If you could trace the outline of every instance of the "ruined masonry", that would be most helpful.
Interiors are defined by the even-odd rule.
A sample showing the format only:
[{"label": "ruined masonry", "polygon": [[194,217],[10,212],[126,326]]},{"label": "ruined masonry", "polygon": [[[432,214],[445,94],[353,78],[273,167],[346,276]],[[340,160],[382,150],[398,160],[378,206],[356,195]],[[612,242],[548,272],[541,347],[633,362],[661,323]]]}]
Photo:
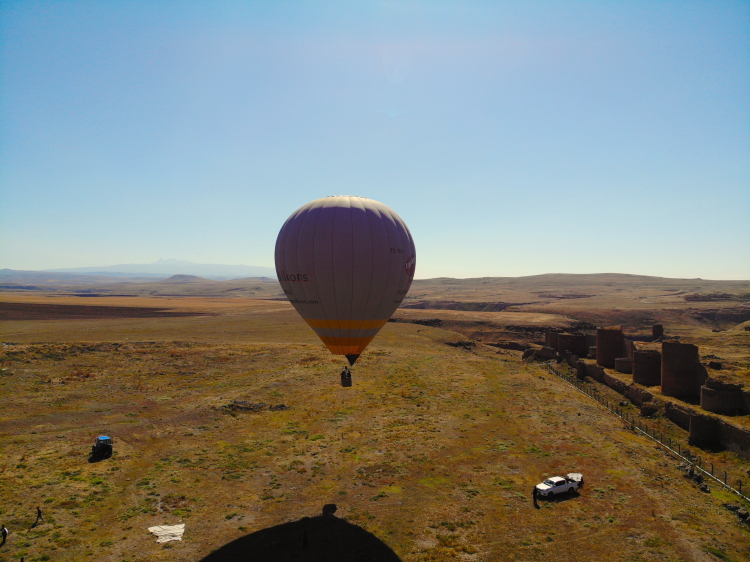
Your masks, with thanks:
[{"label": "ruined masonry", "polygon": [[558,345],[557,350],[561,355],[565,355],[566,351],[570,351],[573,355],[582,356],[586,356],[588,352],[588,349],[585,335],[565,334],[559,334],[558,339]]},{"label": "ruined masonry", "polygon": [[[653,415],[663,406],[667,418],[689,432],[689,439],[692,444],[703,447],[721,445],[750,459],[750,431],[708,414],[734,415],[750,410],[750,394],[743,389],[743,385],[729,382],[716,377],[709,377],[706,368],[701,364],[697,346],[673,341],[664,341],[664,330],[662,324],[654,324],[650,341],[661,342],[662,351],[637,349],[635,341],[625,338],[621,326],[597,328],[596,335],[569,334],[558,331],[548,331],[545,335],[546,347],[536,351],[529,349],[524,353],[525,357],[533,355],[540,359],[556,358],[558,362],[564,360],[576,370],[577,377],[582,380],[587,376],[616,390],[641,407],[642,415]],[[657,400],[645,387],[661,386],[662,394],[684,400],[699,400],[702,413],[689,405]],[[632,383],[627,383],[608,373],[605,368],[632,375]],[[582,360],[587,356],[596,362]],[[715,370],[721,366],[710,365]]]},{"label": "ruined masonry", "polygon": [[633,359],[629,357],[624,357],[620,358],[615,358],[615,369],[619,372],[627,374],[631,374],[633,371]]},{"label": "ruined masonry", "polygon": [[715,413],[733,415],[741,411],[743,407],[743,399],[742,392],[743,384],[738,384],[728,383],[721,380],[709,377],[706,380],[700,391],[700,405],[702,409]]},{"label": "ruined masonry", "polygon": [[661,383],[661,353],[654,351],[634,351],[632,370],[633,378],[633,382],[645,386],[659,386]]},{"label": "ruined masonry", "polygon": [[598,365],[609,368],[615,368],[615,359],[623,356],[624,337],[621,326],[615,327],[597,328],[596,359]]},{"label": "ruined masonry", "polygon": [[662,394],[679,398],[700,399],[701,387],[708,376],[706,370],[700,363],[699,358],[698,347],[692,344],[664,341],[662,345],[661,378]]}]

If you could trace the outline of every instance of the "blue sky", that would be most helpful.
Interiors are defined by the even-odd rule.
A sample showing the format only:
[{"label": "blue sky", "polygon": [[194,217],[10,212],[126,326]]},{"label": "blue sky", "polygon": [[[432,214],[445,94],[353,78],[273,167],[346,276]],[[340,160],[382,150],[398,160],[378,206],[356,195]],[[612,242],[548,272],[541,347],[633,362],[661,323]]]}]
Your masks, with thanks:
[{"label": "blue sky", "polygon": [[362,195],[381,201],[400,213],[416,238],[418,278],[528,275],[551,272],[616,272],[678,277],[750,280],[750,3],[746,2],[101,2],[3,2],[0,6],[0,268],[35,269],[149,262],[168,257],[200,262],[273,266],[274,238],[293,210],[315,198],[336,194]]}]

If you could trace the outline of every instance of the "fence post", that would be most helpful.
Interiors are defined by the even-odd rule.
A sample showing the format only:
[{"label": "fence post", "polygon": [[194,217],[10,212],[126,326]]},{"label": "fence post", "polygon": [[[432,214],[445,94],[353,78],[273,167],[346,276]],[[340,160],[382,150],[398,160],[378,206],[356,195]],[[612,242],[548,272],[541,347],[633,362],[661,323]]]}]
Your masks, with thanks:
[{"label": "fence post", "polygon": [[714,466],[712,462],[711,464],[711,474],[713,477],[714,473]]},{"label": "fence post", "polygon": [[726,486],[727,482],[727,473],[728,472],[724,471],[724,483]]},{"label": "fence post", "polygon": [[739,480],[738,482],[738,486],[740,494],[742,494],[742,480]]},{"label": "fence post", "polygon": [[681,456],[680,446],[679,442],[677,445],[677,450],[679,455],[680,454]]}]

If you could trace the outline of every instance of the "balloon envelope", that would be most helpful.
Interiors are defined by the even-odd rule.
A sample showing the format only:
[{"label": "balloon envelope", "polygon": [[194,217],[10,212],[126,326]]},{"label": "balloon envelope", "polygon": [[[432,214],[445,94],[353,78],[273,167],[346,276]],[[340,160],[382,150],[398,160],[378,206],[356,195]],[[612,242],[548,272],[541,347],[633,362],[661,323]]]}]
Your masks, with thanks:
[{"label": "balloon envelope", "polygon": [[295,308],[333,354],[345,355],[353,363],[395,311],[409,290],[415,272],[416,254],[411,234],[402,219],[386,205],[364,197],[334,196],[312,201],[294,212],[282,227],[276,242],[275,259],[277,274],[283,290]]}]

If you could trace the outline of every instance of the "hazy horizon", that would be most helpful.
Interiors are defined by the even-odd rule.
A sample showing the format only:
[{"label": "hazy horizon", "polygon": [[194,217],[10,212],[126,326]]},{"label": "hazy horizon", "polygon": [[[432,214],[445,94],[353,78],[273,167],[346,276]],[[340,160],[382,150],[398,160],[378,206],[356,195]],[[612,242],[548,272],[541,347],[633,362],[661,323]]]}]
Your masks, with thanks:
[{"label": "hazy horizon", "polygon": [[80,2],[73,3],[8,1],[0,11],[0,268],[39,270],[153,262],[163,256],[200,263],[273,267],[274,240],[287,217],[310,200],[338,193],[361,195],[386,203],[403,218],[414,236],[417,253],[416,278],[516,277],[554,272],[587,273],[616,272],[674,278],[750,280],[750,5],[746,2],[518,3],[467,2],[300,3]]},{"label": "hazy horizon", "polygon": [[[9,268],[0,268],[0,270],[7,269],[14,271],[26,271],[42,273],[65,273],[85,275],[108,274],[114,275],[119,272],[127,276],[137,273],[147,274],[151,273],[156,276],[183,275],[201,277],[201,275],[190,273],[155,273],[147,271],[139,271],[135,269],[119,271],[113,268],[117,267],[126,266],[130,268],[137,266],[152,266],[162,263],[184,263],[193,266],[209,267],[213,266],[222,267],[228,267],[265,268],[252,264],[218,264],[193,262],[186,260],[178,260],[174,258],[160,258],[155,261],[147,264],[114,264],[68,268],[56,268],[33,270],[17,270]],[[517,276],[493,275],[474,277],[465,277],[447,276],[425,277],[415,276],[415,280],[426,280],[444,278],[463,280],[486,278],[515,278],[551,275],[621,275],[638,277],[647,275],[637,273],[608,271],[581,273],[558,271],[546,271],[548,272]],[[697,279],[709,281],[750,281],[750,279],[739,278],[735,279],[722,279],[707,277],[695,277],[691,278],[685,277],[651,276],[669,279],[684,279],[688,280]],[[225,275],[209,274],[209,278],[226,280],[239,279],[244,277],[230,278]],[[267,275],[249,276],[250,277],[259,277],[276,278],[275,273]]]}]

